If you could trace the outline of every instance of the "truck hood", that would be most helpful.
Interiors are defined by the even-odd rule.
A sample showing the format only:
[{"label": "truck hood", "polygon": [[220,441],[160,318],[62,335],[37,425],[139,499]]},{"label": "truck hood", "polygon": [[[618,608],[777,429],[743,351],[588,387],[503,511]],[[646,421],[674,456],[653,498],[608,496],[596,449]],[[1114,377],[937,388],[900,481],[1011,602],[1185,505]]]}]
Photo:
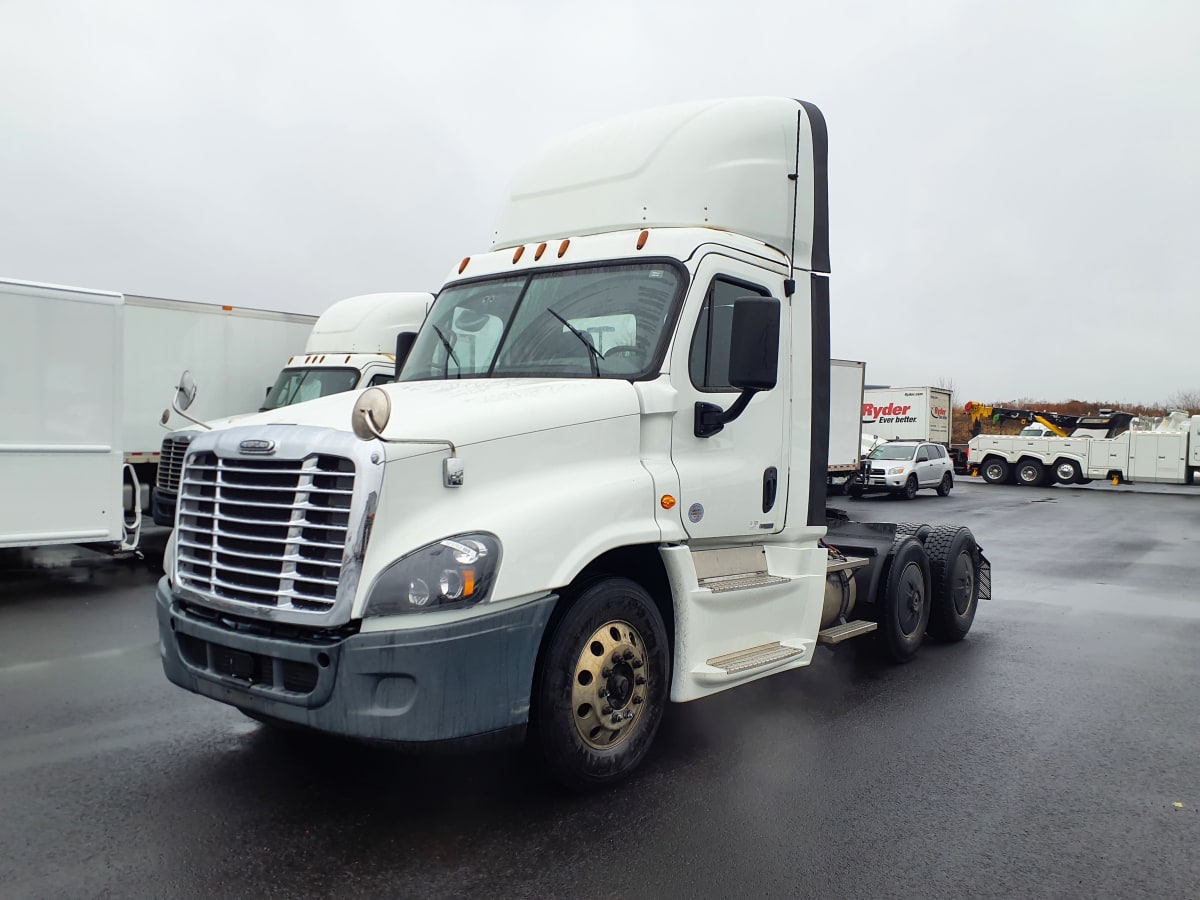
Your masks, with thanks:
[{"label": "truck hood", "polygon": [[[447,440],[461,446],[577,424],[640,414],[638,393],[630,382],[611,379],[473,379],[467,380],[408,382],[381,386],[391,396],[392,414],[384,433],[390,439]],[[235,426],[294,424],[327,427],[350,432],[352,409],[361,392],[356,390],[214,424],[214,430]],[[392,460],[430,451],[423,445],[388,444],[387,454]]]}]

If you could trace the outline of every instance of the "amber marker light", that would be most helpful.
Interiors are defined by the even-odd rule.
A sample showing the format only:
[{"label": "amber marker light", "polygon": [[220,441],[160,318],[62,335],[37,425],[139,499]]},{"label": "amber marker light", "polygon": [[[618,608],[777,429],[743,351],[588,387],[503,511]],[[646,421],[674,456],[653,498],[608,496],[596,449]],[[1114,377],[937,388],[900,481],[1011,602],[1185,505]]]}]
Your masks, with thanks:
[{"label": "amber marker light", "polygon": [[569,247],[570,241],[569,239],[564,239],[561,243],[557,255],[559,258],[563,257]]},{"label": "amber marker light", "polygon": [[223,305],[222,308],[225,311],[232,311],[234,307],[227,305]]},{"label": "amber marker light", "polygon": [[660,504],[664,510],[668,510],[672,509],[676,505],[677,501],[672,495],[666,494],[661,497]]},{"label": "amber marker light", "polygon": [[548,245],[544,242],[539,244],[534,256],[535,261],[540,260],[546,249]]},{"label": "amber marker light", "polygon": [[515,264],[522,258],[526,246],[522,245],[515,249],[512,262]]},{"label": "amber marker light", "polygon": [[639,250],[643,249],[648,239],[648,230],[643,230],[639,235],[636,245],[636,249]]},{"label": "amber marker light", "polygon": [[464,257],[461,262],[458,268],[458,273],[462,274],[467,267],[470,261],[470,257]]}]

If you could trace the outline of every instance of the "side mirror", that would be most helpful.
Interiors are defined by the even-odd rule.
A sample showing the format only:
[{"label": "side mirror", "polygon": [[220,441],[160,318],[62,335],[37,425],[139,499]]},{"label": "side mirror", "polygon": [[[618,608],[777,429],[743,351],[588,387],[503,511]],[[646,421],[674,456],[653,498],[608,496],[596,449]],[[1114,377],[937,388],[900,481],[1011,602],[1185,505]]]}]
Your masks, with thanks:
[{"label": "side mirror", "polygon": [[396,338],[395,365],[394,380],[398,380],[401,371],[415,341],[417,335],[413,332],[399,332]]},{"label": "side mirror", "polygon": [[193,403],[197,392],[197,388],[192,375],[189,370],[184,370],[181,375],[176,395],[175,404],[181,411],[187,410]]},{"label": "side mirror", "polygon": [[734,301],[730,338],[729,383],[743,392],[727,411],[714,404],[702,402],[695,403],[694,420],[694,433],[696,437],[707,438],[719,433],[726,424],[738,418],[746,408],[756,392],[773,389],[777,382],[781,307],[778,298],[742,297]]},{"label": "side mirror", "polygon": [[730,385],[743,390],[759,391],[773,389],[777,383],[780,322],[780,303],[776,298],[746,297],[735,300],[732,317],[729,368]]}]

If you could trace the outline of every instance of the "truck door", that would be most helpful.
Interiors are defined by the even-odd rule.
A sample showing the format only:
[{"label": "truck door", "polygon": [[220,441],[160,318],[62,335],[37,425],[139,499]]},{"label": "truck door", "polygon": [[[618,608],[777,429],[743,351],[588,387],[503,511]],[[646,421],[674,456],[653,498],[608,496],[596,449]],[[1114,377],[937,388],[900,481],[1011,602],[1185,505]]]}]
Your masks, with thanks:
[{"label": "truck door", "polygon": [[714,403],[728,410],[740,393],[727,383],[733,301],[754,295],[782,297],[782,277],[717,254],[709,254],[699,265],[679,327],[671,359],[672,381],[677,391],[677,411],[673,421],[672,456],[680,481],[679,507],[685,529],[692,538],[718,538],[777,532],[784,527],[788,477],[785,436],[788,432],[788,364],[789,306],[782,302],[779,372],[776,388],[756,394],[742,415],[713,437],[697,438],[694,432],[694,409],[697,402]]}]

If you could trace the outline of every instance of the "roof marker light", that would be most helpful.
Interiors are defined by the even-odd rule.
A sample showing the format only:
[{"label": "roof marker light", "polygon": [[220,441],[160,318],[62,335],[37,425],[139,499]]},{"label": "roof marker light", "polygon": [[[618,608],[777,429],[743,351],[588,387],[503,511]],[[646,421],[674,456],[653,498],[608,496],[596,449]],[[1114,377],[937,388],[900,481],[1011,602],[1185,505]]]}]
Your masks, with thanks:
[{"label": "roof marker light", "polygon": [[534,256],[535,261],[540,260],[546,249],[548,245],[544,242],[539,244]]},{"label": "roof marker light", "polygon": [[564,239],[561,243],[557,255],[560,259],[563,257],[569,247],[570,243],[570,239]]},{"label": "roof marker light", "polygon": [[517,247],[514,253],[512,262],[515,264],[520,260],[526,247],[523,245]]},{"label": "roof marker light", "polygon": [[458,268],[458,273],[462,274],[467,267],[470,261],[470,257],[464,257],[461,262]]},{"label": "roof marker light", "polygon": [[636,245],[636,249],[639,250],[643,249],[647,241],[648,237],[648,230],[643,230],[640,234],[637,241]]},{"label": "roof marker light", "polygon": [[234,307],[227,305],[223,305],[222,308],[225,311],[232,311]]}]

